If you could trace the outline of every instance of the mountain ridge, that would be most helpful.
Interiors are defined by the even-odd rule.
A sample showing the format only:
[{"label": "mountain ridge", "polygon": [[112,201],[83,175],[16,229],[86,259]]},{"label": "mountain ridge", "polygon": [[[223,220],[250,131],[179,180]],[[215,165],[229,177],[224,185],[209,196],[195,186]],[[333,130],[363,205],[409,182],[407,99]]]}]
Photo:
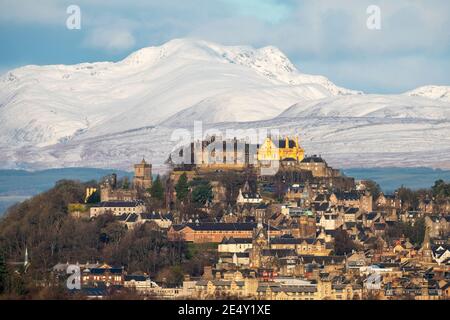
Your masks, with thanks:
[{"label": "mountain ridge", "polygon": [[[169,138],[171,130],[190,126],[195,121],[203,121],[206,127],[282,127],[287,123],[291,124],[286,133],[297,132],[296,123],[307,126],[309,130],[319,130],[304,122],[317,123],[323,132],[303,132],[299,134],[328,138],[333,129],[321,123],[325,119],[340,132],[336,136],[360,143],[358,137],[347,137],[348,132],[365,137],[368,144],[379,143],[367,121],[391,123],[387,130],[400,140],[399,153],[409,152],[403,142],[410,141],[405,132],[415,136],[416,143],[430,143],[429,137],[440,138],[439,145],[446,147],[450,142],[445,138],[447,127],[432,128],[430,122],[443,123],[450,121],[450,86],[425,86],[397,95],[373,95],[337,86],[324,76],[302,74],[280,50],[272,46],[257,49],[247,46],[227,46],[196,39],[176,39],[162,45],[137,50],[118,62],[101,62],[72,65],[26,66],[12,70],[0,77],[0,133],[2,137],[0,144],[0,167],[54,167],[59,162],[63,167],[89,164],[98,165],[104,156],[121,168],[130,157],[141,149],[154,158],[154,162],[162,163],[170,148],[157,142]],[[332,139],[318,149],[333,154],[339,142]],[[415,118],[426,131],[416,133],[410,123]],[[366,124],[355,130],[350,123],[356,119]],[[427,162],[431,167],[437,162],[430,158]],[[99,148],[94,150],[87,144],[98,144]],[[354,151],[354,147],[344,146],[343,150]],[[397,130],[406,130],[400,136]],[[393,127],[390,118],[397,122]]]}]

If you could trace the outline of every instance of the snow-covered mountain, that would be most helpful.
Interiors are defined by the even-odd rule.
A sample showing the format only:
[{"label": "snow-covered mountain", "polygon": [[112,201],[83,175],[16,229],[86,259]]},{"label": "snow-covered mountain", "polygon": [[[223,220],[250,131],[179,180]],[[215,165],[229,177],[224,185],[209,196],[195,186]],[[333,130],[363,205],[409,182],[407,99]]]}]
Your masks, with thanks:
[{"label": "snow-covered mountain", "polygon": [[332,97],[317,100],[301,102],[292,106],[279,115],[280,118],[317,117],[375,118],[388,119],[386,118],[405,119],[440,120],[450,119],[450,103],[438,100],[437,101],[419,96],[385,95],[374,95],[369,95]]},{"label": "snow-covered mountain", "polygon": [[[129,168],[130,164],[144,155],[156,165],[162,164],[173,145],[169,140],[174,129],[189,127],[197,120],[203,121],[205,129],[279,128],[285,133],[300,133],[308,153],[323,153],[335,164],[348,167],[355,165],[424,165],[450,168],[450,163],[442,157],[436,158],[436,151],[450,147],[448,87],[425,87],[400,95],[369,95],[339,87],[323,76],[307,75],[299,72],[284,54],[274,47],[255,49],[244,46],[225,46],[205,41],[189,39],[176,39],[161,46],[141,49],[119,62],[86,63],[77,65],[26,66],[6,73],[0,79],[0,167],[14,168],[18,167],[37,168],[68,166],[84,166]],[[423,155],[424,159],[415,163],[410,162],[411,151]],[[371,151],[371,157],[364,163],[360,150]],[[380,139],[390,145],[395,147],[384,147]]]},{"label": "snow-covered mountain", "polygon": [[247,47],[226,47],[203,41],[182,39],[171,41],[160,47],[143,48],[118,63],[97,63],[68,66],[61,65],[49,66],[29,66],[10,71],[0,81],[0,118],[2,122],[1,135],[10,143],[22,145],[29,144],[45,146],[67,140],[87,131],[91,136],[159,124],[180,112],[191,114],[213,105],[217,112],[212,116],[210,111],[206,120],[217,122],[263,120],[276,116],[289,106],[301,100],[314,99],[340,94],[351,94],[355,92],[337,87],[324,77],[300,74],[285,56],[277,49],[270,47],[257,50]]},{"label": "snow-covered mountain", "polygon": [[450,102],[450,86],[435,86],[431,85],[429,86],[425,86],[417,88],[411,91],[406,92],[405,94],[411,96],[419,96],[434,99]]}]

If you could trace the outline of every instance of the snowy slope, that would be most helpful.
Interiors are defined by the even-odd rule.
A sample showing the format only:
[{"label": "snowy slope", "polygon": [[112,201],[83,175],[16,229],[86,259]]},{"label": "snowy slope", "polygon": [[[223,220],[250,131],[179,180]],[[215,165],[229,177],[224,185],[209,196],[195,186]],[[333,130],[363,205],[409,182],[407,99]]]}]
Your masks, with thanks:
[{"label": "snowy slope", "polygon": [[429,85],[431,86],[423,86],[407,92],[404,94],[411,96],[418,96],[445,101],[450,102],[450,86],[435,86]]},{"label": "snowy slope", "polygon": [[307,153],[322,153],[331,164],[348,167],[389,165],[426,166],[450,168],[450,102],[448,98],[448,87],[424,87],[399,95],[368,95],[336,86],[325,77],[300,73],[284,54],[274,47],[255,49],[246,46],[232,47],[199,40],[177,39],[158,47],[151,47],[138,50],[119,62],[88,63],[76,65],[28,66],[10,71],[0,78],[0,168],[41,168],[70,166],[114,167],[128,170],[132,161],[139,161],[144,155],[157,168],[161,166],[174,145],[169,139],[175,129],[189,127],[196,121],[202,121],[205,129],[278,129],[287,134],[292,133],[301,134]]},{"label": "snowy slope", "polygon": [[[352,94],[356,92],[339,88],[322,76],[301,75],[285,56],[277,49],[270,47],[257,50],[247,47],[227,47],[199,40],[181,39],[171,41],[160,47],[143,48],[118,63],[97,63],[68,66],[29,66],[13,70],[0,78],[0,118],[3,124],[0,133],[8,142],[23,145],[50,145],[73,138],[84,131],[91,136],[155,125],[184,110],[192,108],[191,114],[208,105],[211,100],[219,111],[223,107],[224,111],[208,117],[207,121],[235,121],[264,120],[275,116],[294,103],[306,99],[314,99],[339,94]],[[257,113],[254,107],[258,104]],[[235,112],[239,112],[238,119]]]},{"label": "snowy slope", "polygon": [[364,95],[362,96],[347,96],[327,98],[311,101],[301,102],[292,106],[278,116],[281,118],[290,117],[338,117],[359,118],[363,117],[368,118],[385,118],[435,120],[450,120],[450,103],[416,96],[388,95]]}]

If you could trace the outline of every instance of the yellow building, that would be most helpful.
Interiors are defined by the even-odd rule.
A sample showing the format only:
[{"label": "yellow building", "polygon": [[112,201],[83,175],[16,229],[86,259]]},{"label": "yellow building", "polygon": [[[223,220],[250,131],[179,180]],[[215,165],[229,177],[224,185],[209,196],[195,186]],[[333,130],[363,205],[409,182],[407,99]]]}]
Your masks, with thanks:
[{"label": "yellow building", "polygon": [[[257,157],[258,161],[281,161],[285,160],[290,161],[295,161],[299,162],[303,160],[304,156],[304,149],[300,145],[297,137],[294,139],[287,137],[280,139],[274,143],[273,139],[268,137],[258,149]],[[278,142],[278,144],[275,143]]]}]

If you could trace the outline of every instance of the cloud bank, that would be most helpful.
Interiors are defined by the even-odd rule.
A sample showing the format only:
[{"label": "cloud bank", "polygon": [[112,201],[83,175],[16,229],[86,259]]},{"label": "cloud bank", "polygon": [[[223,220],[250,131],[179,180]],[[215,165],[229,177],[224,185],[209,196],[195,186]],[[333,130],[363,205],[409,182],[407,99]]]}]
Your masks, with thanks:
[{"label": "cloud bank", "polygon": [[[72,44],[74,55],[93,58],[120,59],[135,49],[151,45],[158,45],[174,38],[195,37],[231,45],[249,44],[256,47],[271,45],[279,47],[303,72],[324,74],[339,85],[368,92],[400,92],[425,84],[450,84],[450,27],[450,2],[445,0],[313,0],[257,0],[169,0],[165,2],[150,0],[121,1],[117,0],[79,0],[78,4],[82,11],[82,29]],[[13,26],[32,29],[36,25],[52,31],[52,35],[62,39],[72,36],[65,28],[66,8],[73,2],[64,0],[22,1],[0,0],[0,26],[7,25],[14,32]],[[378,5],[381,10],[381,30],[369,30],[366,26],[367,15],[366,10],[369,5]],[[7,65],[14,64],[14,53],[13,49],[0,54]],[[16,35],[0,31],[0,41]],[[25,43],[31,40],[24,37],[19,40]]]}]

